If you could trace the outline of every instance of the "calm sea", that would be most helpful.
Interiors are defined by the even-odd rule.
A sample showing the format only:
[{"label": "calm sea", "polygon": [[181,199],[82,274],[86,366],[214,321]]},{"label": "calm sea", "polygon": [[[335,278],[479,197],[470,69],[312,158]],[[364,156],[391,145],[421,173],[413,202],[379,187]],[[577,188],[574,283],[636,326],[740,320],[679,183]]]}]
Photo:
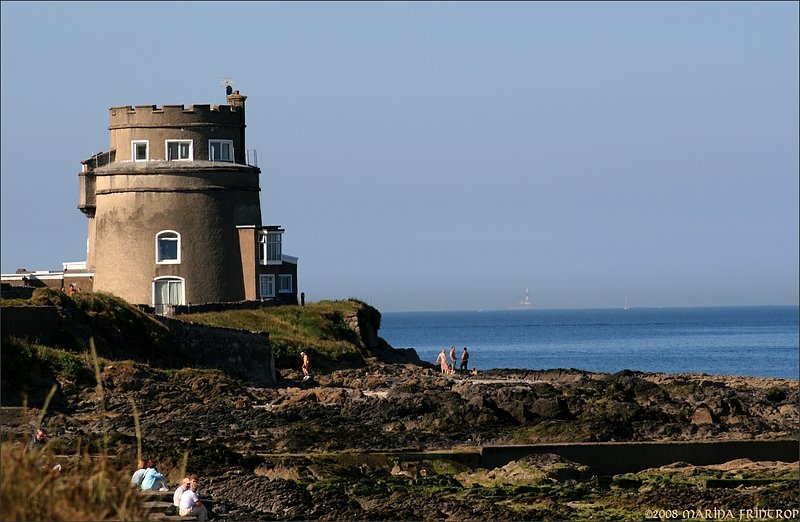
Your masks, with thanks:
[{"label": "calm sea", "polygon": [[470,368],[519,368],[532,369],[573,368],[601,372],[615,372],[626,369],[648,372],[680,373],[684,372],[769,377],[798,378],[800,348],[798,338],[798,306],[772,306],[766,307],[671,308],[634,309],[469,311],[447,312],[383,312],[379,335],[395,347],[414,347],[422,359],[433,362],[442,347],[456,346],[459,357],[464,346],[470,350]]}]

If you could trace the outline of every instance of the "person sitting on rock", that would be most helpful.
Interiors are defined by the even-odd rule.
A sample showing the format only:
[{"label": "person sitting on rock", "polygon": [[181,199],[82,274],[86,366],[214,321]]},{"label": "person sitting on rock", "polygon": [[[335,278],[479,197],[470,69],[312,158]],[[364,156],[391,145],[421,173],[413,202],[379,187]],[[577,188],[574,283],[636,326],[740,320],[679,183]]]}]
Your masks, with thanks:
[{"label": "person sitting on rock", "polygon": [[142,482],[141,489],[144,491],[168,491],[168,486],[166,476],[157,471],[156,464],[153,460],[147,460],[147,468]]},{"label": "person sitting on rock", "polygon": [[196,516],[199,522],[206,522],[207,518],[207,510],[200,500],[197,493],[198,483],[196,480],[190,482],[189,489],[183,492],[180,502],[179,514],[181,517],[192,516]]},{"label": "person sitting on rock", "polygon": [[179,485],[176,489],[173,498],[173,504],[176,508],[176,512],[180,510],[180,502],[182,495],[189,487],[191,480],[189,477],[184,477],[181,481]]},{"label": "person sitting on rock", "polygon": [[146,463],[144,459],[140,459],[138,462],[138,468],[133,474],[131,478],[131,487],[141,488],[142,483],[146,472]]},{"label": "person sitting on rock", "polygon": [[34,435],[25,446],[23,450],[23,455],[28,455],[33,459],[38,460],[36,467],[43,471],[51,470],[56,476],[60,472],[62,468],[60,464],[54,464],[51,454],[46,454],[45,450],[47,445],[47,435],[45,429],[39,428]]},{"label": "person sitting on rock", "polygon": [[29,441],[26,445],[23,451],[23,454],[28,454],[29,452],[40,453],[43,451],[46,444],[46,434],[45,430],[40,428],[36,432],[34,436]]},{"label": "person sitting on rock", "polygon": [[196,474],[193,474],[189,475],[190,482],[195,482],[198,484],[198,488],[195,493],[199,496],[201,495],[201,490],[200,492],[199,485],[200,481],[199,480],[199,476]]},{"label": "person sitting on rock", "polygon": [[302,370],[304,374],[303,381],[310,379],[310,360],[308,354],[305,352],[301,352],[302,362]]}]

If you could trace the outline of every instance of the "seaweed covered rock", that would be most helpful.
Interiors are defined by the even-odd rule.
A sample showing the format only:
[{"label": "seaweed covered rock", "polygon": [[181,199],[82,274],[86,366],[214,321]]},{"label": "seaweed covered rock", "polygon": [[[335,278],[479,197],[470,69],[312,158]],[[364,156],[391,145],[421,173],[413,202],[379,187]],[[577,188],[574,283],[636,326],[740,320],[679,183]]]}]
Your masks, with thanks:
[{"label": "seaweed covered rock", "polygon": [[466,487],[471,487],[476,484],[485,487],[489,487],[501,485],[530,485],[571,480],[575,481],[589,478],[589,471],[588,467],[568,460],[553,454],[539,454],[527,456],[518,460],[512,461],[502,467],[489,470],[466,471],[455,476],[456,480]]}]

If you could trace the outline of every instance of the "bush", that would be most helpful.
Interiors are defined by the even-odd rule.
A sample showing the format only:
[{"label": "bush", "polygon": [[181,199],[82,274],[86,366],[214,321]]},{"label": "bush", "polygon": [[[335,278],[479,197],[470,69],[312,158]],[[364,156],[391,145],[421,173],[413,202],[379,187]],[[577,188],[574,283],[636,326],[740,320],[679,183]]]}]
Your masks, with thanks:
[{"label": "bush", "polygon": [[48,365],[52,369],[54,373],[62,378],[75,383],[78,380],[80,373],[84,366],[81,360],[76,354],[61,350],[38,347],[37,352],[38,357]]},{"label": "bush", "polygon": [[286,344],[279,342],[272,342],[271,345],[274,361],[277,368],[300,368],[301,362],[300,353],[303,351],[307,351],[311,354],[310,350],[307,348],[304,350],[300,347],[292,344]]},{"label": "bush", "polygon": [[2,349],[0,353],[2,360],[0,364],[2,367],[3,379],[17,377],[23,372],[28,372],[33,363],[34,357],[34,352],[28,343],[15,337],[5,337],[2,341]]},{"label": "bush", "polygon": [[24,385],[24,376],[29,374],[33,366],[38,363],[42,367],[50,371],[55,375],[72,382],[76,382],[85,366],[80,355],[68,351],[36,344],[32,344],[27,341],[13,337],[7,337],[2,340],[2,373],[3,379],[9,379]]},{"label": "bush", "polygon": [[335,311],[325,315],[329,322],[328,328],[331,336],[335,340],[347,341],[353,343],[357,343],[358,339],[354,330],[347,324],[341,311]]},{"label": "bush", "polygon": [[787,396],[786,389],[779,387],[773,387],[768,389],[765,395],[766,399],[771,402],[775,403],[779,403],[785,400]]}]

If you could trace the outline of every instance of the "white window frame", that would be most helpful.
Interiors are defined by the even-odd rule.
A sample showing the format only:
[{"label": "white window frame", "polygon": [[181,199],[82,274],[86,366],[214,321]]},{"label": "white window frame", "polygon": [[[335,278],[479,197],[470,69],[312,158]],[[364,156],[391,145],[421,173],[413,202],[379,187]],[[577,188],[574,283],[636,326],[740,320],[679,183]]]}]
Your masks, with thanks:
[{"label": "white window frame", "polygon": [[[173,230],[161,230],[155,236],[155,256],[156,264],[160,265],[169,264],[181,264],[181,234]],[[159,241],[164,234],[173,234],[177,237],[175,239],[177,243],[177,259],[168,259],[164,260],[160,259]]]},{"label": "white window frame", "polygon": [[156,306],[155,296],[156,294],[155,288],[157,282],[166,280],[180,282],[181,284],[181,292],[180,303],[159,303],[162,304],[172,304],[178,306],[185,305],[186,301],[186,288],[185,279],[181,277],[175,276],[161,276],[153,279],[152,283],[151,296],[151,305]]},{"label": "white window frame", "polygon": [[[260,298],[272,298],[276,296],[275,292],[276,288],[275,275],[273,274],[259,274],[259,294]],[[264,287],[265,281],[271,281],[272,293],[264,293]]]},{"label": "white window frame", "polygon": [[[228,162],[235,163],[234,154],[233,140],[212,139],[214,140],[209,140],[208,146],[209,160],[212,161]],[[215,143],[220,145],[222,144],[226,144],[229,146],[230,154],[230,158],[226,159],[212,158],[212,144]]]},{"label": "white window frame", "polygon": [[[149,161],[149,151],[150,153],[149,144],[149,140],[131,140],[131,157],[134,162]],[[145,159],[137,159],[136,154],[136,146],[144,143],[145,147]]]},{"label": "white window frame", "polygon": [[[259,242],[258,246],[259,254],[259,263],[262,265],[279,265],[283,263],[282,254],[282,232],[274,231],[263,231],[259,233]],[[270,237],[277,237],[278,239],[277,243],[278,247],[277,258],[269,259],[269,253]]]},{"label": "white window frame", "polygon": [[[278,280],[279,286],[278,293],[293,293],[293,278],[291,274],[279,274]],[[284,283],[287,279],[289,283],[288,285],[288,289],[284,289]]]},{"label": "white window frame", "polygon": [[[193,161],[193,140],[177,139],[169,139],[165,141],[165,159],[169,161]],[[171,159],[169,156],[169,146],[171,143],[184,144],[188,144],[188,157],[184,158],[180,158],[182,157]],[[180,157],[180,146],[178,150]]]}]

